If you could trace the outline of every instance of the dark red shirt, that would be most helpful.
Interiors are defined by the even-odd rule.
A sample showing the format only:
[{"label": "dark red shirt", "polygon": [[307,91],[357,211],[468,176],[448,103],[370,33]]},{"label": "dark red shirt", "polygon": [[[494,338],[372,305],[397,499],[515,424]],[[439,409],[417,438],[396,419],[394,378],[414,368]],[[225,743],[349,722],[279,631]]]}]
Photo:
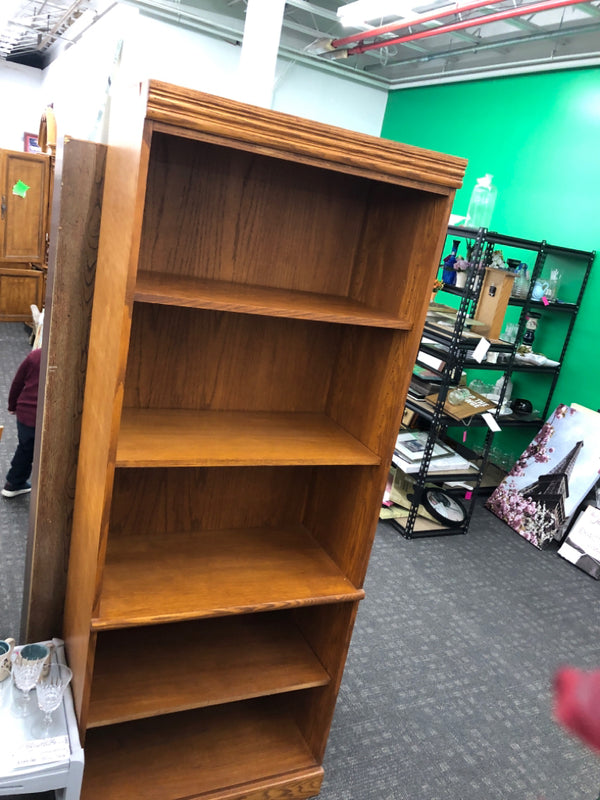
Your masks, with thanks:
[{"label": "dark red shirt", "polygon": [[8,403],[8,411],[16,413],[17,420],[23,424],[35,428],[40,368],[41,350],[37,348],[30,352],[19,367],[12,382],[9,392]]}]

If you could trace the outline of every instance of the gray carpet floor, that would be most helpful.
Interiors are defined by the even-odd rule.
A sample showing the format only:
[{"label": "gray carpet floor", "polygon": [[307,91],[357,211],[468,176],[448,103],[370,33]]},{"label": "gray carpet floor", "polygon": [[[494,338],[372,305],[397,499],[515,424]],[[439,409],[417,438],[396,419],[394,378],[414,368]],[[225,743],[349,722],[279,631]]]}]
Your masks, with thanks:
[{"label": "gray carpet floor", "polygon": [[[597,800],[600,789],[600,759],[556,724],[552,717],[552,675],[562,663],[588,668],[600,667],[600,583],[557,556],[555,550],[539,551],[478,505],[468,535],[407,541],[386,524],[379,525],[366,584],[366,599],[361,603],[325,760],[325,776],[319,800]],[[0,634],[18,636],[29,503],[28,495],[8,500],[0,497]],[[6,413],[6,398],[13,373],[29,349],[28,334],[21,324],[0,323],[0,423],[6,426],[0,445],[0,468],[5,474],[16,443],[14,419]],[[29,795],[32,800],[49,800],[53,794]]]}]

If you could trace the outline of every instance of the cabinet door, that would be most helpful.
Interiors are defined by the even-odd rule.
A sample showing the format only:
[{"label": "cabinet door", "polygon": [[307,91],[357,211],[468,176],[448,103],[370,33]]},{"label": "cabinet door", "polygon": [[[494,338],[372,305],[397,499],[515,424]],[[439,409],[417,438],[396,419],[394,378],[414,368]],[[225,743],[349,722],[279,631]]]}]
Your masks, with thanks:
[{"label": "cabinet door", "polygon": [[49,156],[0,150],[1,202],[0,248],[0,260],[8,262],[22,262],[45,263],[46,234],[48,208]]},{"label": "cabinet door", "polygon": [[30,321],[32,316],[31,305],[35,304],[41,309],[43,300],[43,272],[36,269],[18,269],[12,268],[4,269],[0,266],[0,321]]}]

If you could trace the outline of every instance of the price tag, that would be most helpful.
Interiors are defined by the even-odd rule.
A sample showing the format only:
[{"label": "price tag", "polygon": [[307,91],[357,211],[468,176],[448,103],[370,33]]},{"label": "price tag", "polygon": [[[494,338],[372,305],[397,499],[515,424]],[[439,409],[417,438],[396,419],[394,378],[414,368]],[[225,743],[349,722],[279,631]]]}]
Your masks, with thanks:
[{"label": "price tag", "polygon": [[472,491],[467,491],[465,494],[465,499],[467,500],[471,500],[472,498]]},{"label": "price tag", "polygon": [[546,306],[550,305],[549,304],[549,302],[546,296],[543,296],[542,299],[542,303]]},{"label": "price tag", "polygon": [[14,769],[20,769],[40,764],[55,762],[63,762],[68,760],[70,756],[70,751],[68,738],[67,734],[62,736],[52,737],[41,739],[36,739],[25,742],[13,752],[12,765]]},{"label": "price tag", "polygon": [[483,337],[479,342],[475,348],[473,352],[473,356],[474,360],[480,363],[484,360],[491,343]]},{"label": "price tag", "polygon": [[467,432],[466,429],[463,433],[462,440],[463,443],[465,443],[467,439]]},{"label": "price tag", "polygon": [[501,431],[501,428],[491,413],[487,412],[482,414],[482,418],[493,432],[497,432]]}]

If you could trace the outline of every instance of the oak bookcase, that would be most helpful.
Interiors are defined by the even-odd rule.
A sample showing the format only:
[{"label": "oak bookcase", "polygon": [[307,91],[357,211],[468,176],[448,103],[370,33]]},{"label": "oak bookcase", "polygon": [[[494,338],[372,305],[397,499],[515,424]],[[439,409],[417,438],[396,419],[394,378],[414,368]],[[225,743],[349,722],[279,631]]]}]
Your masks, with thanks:
[{"label": "oak bookcase", "polygon": [[362,588],[393,448],[455,190],[461,184],[465,161],[152,81],[117,93],[112,104],[65,611],[65,636],[81,735],[85,740],[84,799],[132,800],[308,798],[320,792],[326,743]]}]

